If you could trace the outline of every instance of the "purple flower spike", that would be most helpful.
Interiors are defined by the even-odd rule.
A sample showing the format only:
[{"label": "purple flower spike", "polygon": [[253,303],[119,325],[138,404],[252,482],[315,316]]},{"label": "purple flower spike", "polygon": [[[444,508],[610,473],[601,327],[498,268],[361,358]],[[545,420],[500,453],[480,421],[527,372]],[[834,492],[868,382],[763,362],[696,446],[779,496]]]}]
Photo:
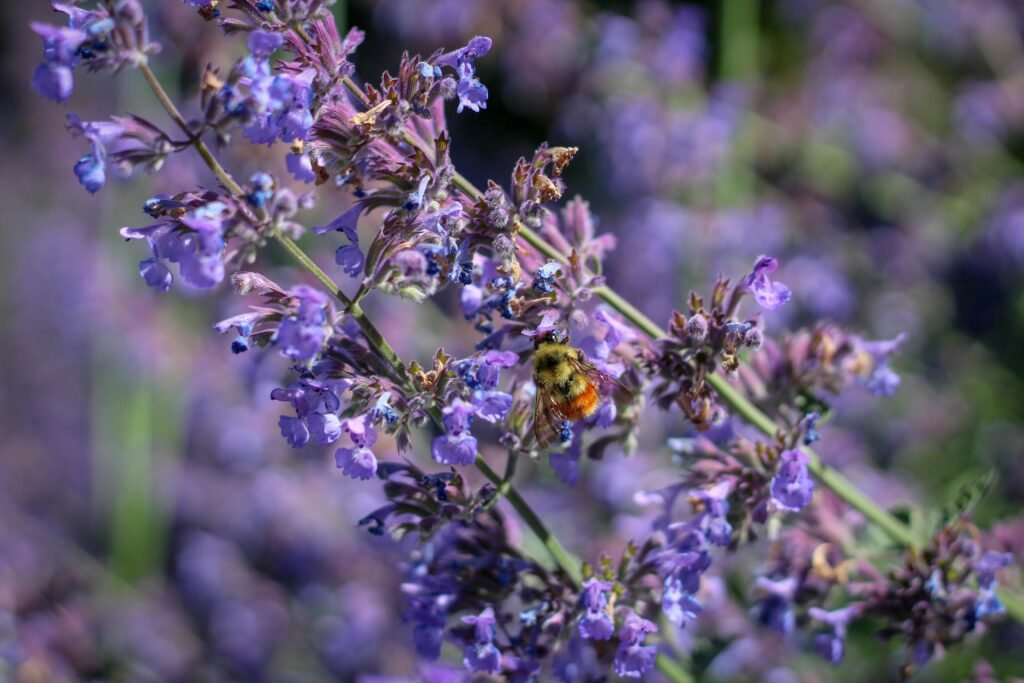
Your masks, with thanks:
[{"label": "purple flower spike", "polygon": [[771,481],[771,498],[775,505],[781,509],[791,511],[799,511],[809,504],[813,496],[814,483],[807,470],[808,456],[800,451],[785,451],[781,454],[779,469]]},{"label": "purple flower spike", "polygon": [[791,299],[791,293],[788,287],[780,282],[773,282],[768,276],[778,268],[778,261],[774,258],[762,255],[756,261],[751,273],[747,275],[743,282],[743,286],[751,292],[759,305],[768,310],[775,310],[786,303]]}]

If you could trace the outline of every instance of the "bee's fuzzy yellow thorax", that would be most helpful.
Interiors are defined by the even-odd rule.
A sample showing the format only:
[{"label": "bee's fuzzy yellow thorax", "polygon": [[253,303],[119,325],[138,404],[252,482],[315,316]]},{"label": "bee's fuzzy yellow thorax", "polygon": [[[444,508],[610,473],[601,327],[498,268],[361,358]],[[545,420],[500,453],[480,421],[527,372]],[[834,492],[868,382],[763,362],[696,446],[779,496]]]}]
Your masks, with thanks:
[{"label": "bee's fuzzy yellow thorax", "polygon": [[566,343],[552,342],[546,342],[539,345],[534,354],[533,361],[534,374],[536,382],[543,387],[547,387],[568,382],[572,377],[574,370],[573,366],[568,361],[578,358],[578,351]]}]

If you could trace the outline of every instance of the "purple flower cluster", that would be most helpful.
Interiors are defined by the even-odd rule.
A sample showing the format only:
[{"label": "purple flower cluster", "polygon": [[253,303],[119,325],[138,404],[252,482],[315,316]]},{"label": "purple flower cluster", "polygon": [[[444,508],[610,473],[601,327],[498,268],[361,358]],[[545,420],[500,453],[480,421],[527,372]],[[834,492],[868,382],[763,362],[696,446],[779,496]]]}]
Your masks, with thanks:
[{"label": "purple flower cluster", "polygon": [[139,2],[132,0],[103,3],[93,11],[77,7],[77,0],[67,3],[52,1],[53,10],[67,15],[68,25],[61,27],[38,23],[32,23],[32,30],[43,38],[43,63],[36,68],[32,80],[33,86],[42,96],[57,102],[65,102],[71,97],[74,86],[73,72],[81,64],[92,70],[114,72],[124,67],[145,62],[147,54],[157,50],[158,46],[149,41],[145,15]]},{"label": "purple flower cluster", "polygon": [[[290,447],[333,445],[336,467],[351,480],[381,480],[385,503],[359,521],[379,541],[409,539],[382,552],[413,550],[401,590],[416,652],[423,660],[438,660],[446,643],[461,649],[463,669],[522,682],[537,680],[546,664],[567,680],[616,675],[641,679],[656,667],[656,611],[678,629],[715,610],[713,553],[756,540],[773,513],[815,511],[794,528],[778,513],[766,530],[800,541],[773,552],[756,584],[753,620],[783,634],[813,628],[815,649],[833,664],[843,659],[850,623],[863,617],[881,620],[883,637],[901,637],[918,665],[1005,610],[996,592],[996,574],[1011,563],[1009,554],[981,552],[961,520],[943,526],[929,545],[886,572],[847,561],[835,549],[863,540],[832,495],[818,494],[812,475],[825,462],[809,451],[833,398],[852,383],[890,397],[900,384],[890,360],[906,338],[871,343],[826,322],[770,340],[764,322],[789,315],[794,292],[774,278],[780,261],[764,255],[736,282],[719,275],[707,297],[692,292],[671,316],[666,334],[610,289],[604,265],[616,238],[597,234],[589,206],[578,197],[554,212],[567,187],[563,174],[578,148],[542,145],[513,164],[508,185],[492,181],[479,191],[455,168],[444,106],[454,100],[457,113],[486,111],[489,94],[475,66],[494,46],[481,35],[456,50],[402,56],[396,71],[359,86],[349,58],[364,36],[355,28],[342,38],[326,2],[185,1],[202,16],[246,37],[248,53],[223,73],[211,64],[201,76],[198,117],[186,119],[161,98],[186,139],[178,141],[138,116],[88,122],[71,115],[69,128],[91,146],[73,170],[90,194],[104,186],[109,171],[158,170],[170,155],[197,146],[222,186],[154,197],[143,206],[155,224],[121,230],[124,238],[145,240],[151,254],[138,265],[146,285],[167,292],[175,275],[192,287],[210,290],[275,239],[331,292],[300,283],[286,288],[254,272],[233,273],[237,293],[260,300],[214,327],[232,335],[232,353],[272,347],[287,365],[289,379],[276,378],[268,398],[287,408],[277,425]],[[600,397],[586,420],[557,422],[562,449],[548,454],[552,470],[567,485],[581,481],[583,454],[606,476],[616,450],[656,463],[638,424],[646,402],[665,410],[653,419],[688,431],[673,443],[674,469],[653,471],[663,509],[644,544],[626,543],[616,566],[598,538],[584,552],[602,555],[598,571],[568,554],[512,485],[518,462],[539,456],[538,400],[579,400],[584,380]],[[723,86],[698,106],[674,111],[657,90],[611,107],[610,138],[632,141],[614,163],[615,194],[630,210],[651,185],[694,190],[744,161],[737,147],[747,93]],[[265,678],[289,614],[250,577],[225,590],[223,575],[248,577],[234,551],[207,536],[192,535],[176,560],[186,601],[210,623],[212,648],[246,678]],[[136,1],[103,1],[95,12],[54,4],[71,19],[69,28],[33,27],[44,39],[44,59],[32,81],[45,98],[63,102],[71,96],[74,67],[113,71],[136,63],[150,79],[145,17]],[[312,194],[297,196],[265,172],[254,173],[243,188],[213,158],[205,139],[227,144],[235,130],[253,145],[287,144],[286,168],[297,181],[344,189],[347,209],[314,232],[344,239],[334,256],[356,293],[337,287],[291,239],[305,230],[293,217],[312,204]],[[633,34],[634,24],[603,20],[597,72],[620,60],[660,64],[647,76],[665,88],[695,89],[705,52],[702,14],[647,2],[645,33]],[[455,286],[462,317],[482,335],[473,354],[457,360],[438,348],[429,367],[401,360],[361,305],[374,291],[421,302]],[[554,387],[536,387],[523,360],[547,336],[571,342],[581,353]],[[724,233],[753,215],[766,226],[785,223],[786,212],[759,203],[712,216]],[[891,139],[861,140],[864,163],[895,169],[903,145],[898,124]],[[525,556],[503,496],[541,540],[556,568]],[[422,471],[412,450],[414,430],[433,429],[429,452],[440,471]],[[494,431],[507,459],[503,478],[491,469],[488,435]],[[855,109],[876,121],[889,121],[884,106],[860,99]],[[628,536],[651,521],[616,517],[612,526]],[[762,429],[768,437],[757,437],[729,414],[734,409]],[[476,463],[489,482],[477,486],[464,469]],[[690,507],[685,521],[675,521],[673,506],[681,499]],[[404,462],[377,456],[392,449],[409,454]],[[587,81],[579,89],[592,98],[602,85]],[[697,169],[680,169],[678,148]],[[624,257],[640,263],[643,255],[628,247]],[[785,257],[787,283],[798,269]],[[758,308],[743,312],[748,292]],[[657,143],[664,128],[673,144]]]}]

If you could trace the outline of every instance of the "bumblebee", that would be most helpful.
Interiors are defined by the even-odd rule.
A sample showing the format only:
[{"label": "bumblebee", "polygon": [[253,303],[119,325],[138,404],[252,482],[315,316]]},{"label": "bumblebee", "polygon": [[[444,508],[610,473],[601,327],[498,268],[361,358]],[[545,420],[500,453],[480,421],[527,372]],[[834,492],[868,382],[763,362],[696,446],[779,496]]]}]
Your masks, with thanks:
[{"label": "bumblebee", "polygon": [[584,353],[579,349],[571,346],[560,332],[551,332],[536,338],[533,360],[533,378],[537,389],[533,428],[538,445],[543,448],[549,445],[557,435],[564,443],[571,438],[570,423],[591,417],[597,410],[603,399],[615,394],[628,397],[631,393],[618,381],[586,361]]}]

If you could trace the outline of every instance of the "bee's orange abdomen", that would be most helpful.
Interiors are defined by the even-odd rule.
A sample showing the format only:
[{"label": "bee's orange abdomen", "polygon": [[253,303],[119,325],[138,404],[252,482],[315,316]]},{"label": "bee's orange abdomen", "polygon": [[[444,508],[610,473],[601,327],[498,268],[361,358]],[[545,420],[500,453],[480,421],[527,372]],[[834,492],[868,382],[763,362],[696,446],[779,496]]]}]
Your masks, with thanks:
[{"label": "bee's orange abdomen", "polygon": [[600,401],[600,397],[596,388],[593,384],[587,383],[585,389],[580,394],[565,401],[558,406],[558,412],[563,419],[571,421],[577,421],[591,416],[596,410]]}]

